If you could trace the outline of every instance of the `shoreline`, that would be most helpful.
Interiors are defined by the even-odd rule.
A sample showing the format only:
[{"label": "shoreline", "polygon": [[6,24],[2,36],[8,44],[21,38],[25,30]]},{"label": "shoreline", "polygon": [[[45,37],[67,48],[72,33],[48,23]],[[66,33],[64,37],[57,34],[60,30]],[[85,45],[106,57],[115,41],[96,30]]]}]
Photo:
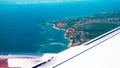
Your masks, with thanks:
[{"label": "shoreline", "polygon": [[55,28],[55,24],[52,24],[53,28],[57,30],[61,30],[65,31],[64,36],[64,38],[68,40],[68,45],[66,46],[70,48],[70,46],[71,48],[73,43],[71,42],[74,41],[70,39],[66,37],[65,38],[66,30],[64,29],[60,29],[56,27]]},{"label": "shoreline", "polygon": [[52,24],[54,29],[59,30],[67,31],[64,29],[62,29],[55,27],[55,24]]},{"label": "shoreline", "polygon": [[[63,30],[65,31],[64,36],[64,38],[68,39],[69,43],[68,45],[69,47],[76,46],[77,46],[86,42],[89,40],[90,40],[110,30],[114,28],[115,27],[119,26],[120,24],[120,18],[119,16],[120,12],[111,12],[109,13],[102,13],[86,17],[78,18],[71,18],[66,20],[56,21],[51,22],[48,24],[52,24],[54,29],[59,30]],[[100,28],[103,27],[105,28]],[[102,32],[99,32],[100,31]]]}]

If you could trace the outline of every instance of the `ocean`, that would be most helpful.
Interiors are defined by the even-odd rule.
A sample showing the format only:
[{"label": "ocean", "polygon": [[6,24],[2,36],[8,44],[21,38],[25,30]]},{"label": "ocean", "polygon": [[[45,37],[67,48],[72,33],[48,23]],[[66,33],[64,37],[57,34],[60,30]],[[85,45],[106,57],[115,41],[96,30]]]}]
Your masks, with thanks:
[{"label": "ocean", "polygon": [[101,1],[99,2],[79,2],[61,3],[55,3],[37,4],[0,4],[0,52],[3,53],[9,52],[10,53],[57,53],[62,51],[68,48],[67,46],[69,43],[68,39],[65,39],[64,36],[65,31],[61,30],[57,30],[52,27],[52,25],[42,25],[39,23],[43,23],[48,21],[57,20],[65,18],[74,17],[83,17],[92,15],[97,14],[103,12],[116,11],[120,11],[120,2],[116,2],[112,1],[113,2],[107,2]]}]

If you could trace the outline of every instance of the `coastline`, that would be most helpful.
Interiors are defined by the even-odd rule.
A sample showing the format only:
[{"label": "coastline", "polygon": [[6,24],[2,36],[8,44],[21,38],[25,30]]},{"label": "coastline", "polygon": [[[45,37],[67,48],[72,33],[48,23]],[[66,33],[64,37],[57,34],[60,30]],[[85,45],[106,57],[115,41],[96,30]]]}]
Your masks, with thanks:
[{"label": "coastline", "polygon": [[64,29],[62,29],[55,27],[55,24],[52,24],[54,29],[59,30],[67,31]]},{"label": "coastline", "polygon": [[[112,29],[120,25],[120,20],[119,16],[120,12],[107,12],[109,13],[105,12],[107,13],[102,13],[86,17],[76,18],[72,18],[65,20],[56,21],[48,22],[48,24],[52,24],[52,27],[57,30],[61,30],[65,31],[64,36],[64,38],[68,39],[69,42],[68,47],[70,47],[77,46],[86,42],[106,32],[107,32]],[[103,28],[100,27],[105,27]]]},{"label": "coastline", "polygon": [[67,29],[66,31],[66,29],[62,29],[55,27],[55,24],[52,24],[53,28],[57,30],[61,30],[65,31],[64,36],[64,38],[68,40],[68,45],[66,46],[70,48],[70,46],[71,48],[73,43],[71,42],[74,41],[70,39],[66,37],[65,37]]}]

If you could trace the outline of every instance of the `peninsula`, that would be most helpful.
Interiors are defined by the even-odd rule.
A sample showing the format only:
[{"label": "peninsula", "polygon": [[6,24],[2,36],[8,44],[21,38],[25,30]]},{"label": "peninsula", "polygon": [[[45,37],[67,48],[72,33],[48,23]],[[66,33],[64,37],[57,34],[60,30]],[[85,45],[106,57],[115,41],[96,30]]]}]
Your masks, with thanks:
[{"label": "peninsula", "polygon": [[105,12],[107,13],[102,13],[91,16],[86,17],[82,17],[78,18],[79,17],[74,18],[76,17],[72,18],[64,19],[65,20],[51,21],[50,21],[46,23],[53,24],[55,28],[61,30],[65,30],[66,32],[64,35],[64,37],[69,39],[70,42],[68,46],[70,47],[75,46],[77,46],[90,40],[100,35],[113,29],[119,26],[120,26],[120,12]]}]

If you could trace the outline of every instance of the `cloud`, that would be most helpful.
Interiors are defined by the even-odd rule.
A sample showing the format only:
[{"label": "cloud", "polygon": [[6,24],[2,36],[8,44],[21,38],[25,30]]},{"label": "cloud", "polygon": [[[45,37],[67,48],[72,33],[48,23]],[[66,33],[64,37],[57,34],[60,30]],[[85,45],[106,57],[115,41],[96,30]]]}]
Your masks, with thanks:
[{"label": "cloud", "polygon": [[16,1],[16,4],[34,4],[47,3],[55,3],[68,2],[74,2],[87,1],[93,1],[91,0],[23,0],[25,1],[21,0],[23,1]]},{"label": "cloud", "polygon": [[0,0],[0,2],[5,3],[9,3],[22,4],[34,4],[47,3],[55,3],[68,2],[73,2],[86,1],[92,1],[90,0]]},{"label": "cloud", "polygon": [[64,43],[54,42],[55,43],[50,43],[47,45],[55,45],[66,46]]},{"label": "cloud", "polygon": [[99,1],[97,0],[0,0],[0,4],[44,4],[53,3],[57,3],[70,2],[84,2],[95,1]]},{"label": "cloud", "polygon": [[67,47],[68,46],[63,43],[59,42],[54,42],[50,43],[41,45],[41,48],[36,52],[39,53],[57,53],[62,51],[66,49]]}]

